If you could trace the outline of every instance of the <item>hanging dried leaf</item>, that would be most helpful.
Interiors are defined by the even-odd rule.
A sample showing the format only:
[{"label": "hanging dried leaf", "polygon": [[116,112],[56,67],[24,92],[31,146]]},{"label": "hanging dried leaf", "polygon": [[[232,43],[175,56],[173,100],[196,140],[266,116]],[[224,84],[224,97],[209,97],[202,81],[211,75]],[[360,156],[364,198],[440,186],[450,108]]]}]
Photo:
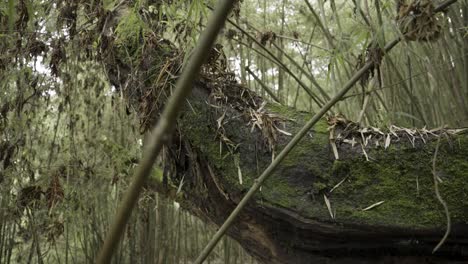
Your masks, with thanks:
[{"label": "hanging dried leaf", "polygon": [[49,210],[51,210],[63,199],[64,195],[64,191],[62,186],[60,183],[59,176],[57,173],[52,179],[47,190],[46,191],[46,195],[47,203]]},{"label": "hanging dried leaf", "polygon": [[390,134],[387,134],[387,136],[385,142],[384,148],[387,149],[390,145],[391,141],[391,137]]},{"label": "hanging dried leaf", "polygon": [[337,188],[346,180],[347,180],[349,176],[347,176],[344,178],[332,188],[329,192],[330,193],[331,193]]},{"label": "hanging dried leaf", "polygon": [[330,140],[330,144],[331,144],[335,159],[338,160],[339,160],[339,156],[336,144],[334,140]]}]

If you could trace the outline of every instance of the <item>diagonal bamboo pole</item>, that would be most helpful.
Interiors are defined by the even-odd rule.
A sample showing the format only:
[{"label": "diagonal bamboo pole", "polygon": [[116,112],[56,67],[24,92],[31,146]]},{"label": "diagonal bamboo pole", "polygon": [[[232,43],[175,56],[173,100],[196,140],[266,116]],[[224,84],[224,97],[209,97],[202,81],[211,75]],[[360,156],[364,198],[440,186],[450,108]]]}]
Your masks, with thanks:
[{"label": "diagonal bamboo pole", "polygon": [[[308,132],[333,105],[337,103],[361,78],[375,63],[371,60],[364,65],[359,71],[355,73],[339,92],[316,113],[292,139],[279,154],[276,158],[254,182],[254,183],[250,189],[215,234],[193,264],[201,264],[208,256],[241,211],[265,181],[273,172],[280,163]],[[447,0],[434,9],[436,13],[444,10],[449,6],[458,0]],[[401,41],[401,38],[396,38],[384,47],[384,55],[392,49]]]},{"label": "diagonal bamboo pole", "polygon": [[235,2],[234,0],[220,0],[209,21],[206,29],[202,34],[192,55],[183,71],[181,76],[176,85],[176,89],[170,98],[166,106],[156,127],[153,129],[151,138],[148,146],[145,150],[142,161],[138,167],[135,174],[134,179],[127,192],[118,210],[114,221],[109,231],[97,258],[97,264],[110,263],[113,254],[125,230],[125,227],[131,215],[132,210],[135,206],[142,188],[151,171],[153,164],[162,148],[165,141],[174,128],[178,114],[190,92],[194,81],[198,74],[200,69],[215,41],[217,36],[224,24],[228,15],[232,8]]}]

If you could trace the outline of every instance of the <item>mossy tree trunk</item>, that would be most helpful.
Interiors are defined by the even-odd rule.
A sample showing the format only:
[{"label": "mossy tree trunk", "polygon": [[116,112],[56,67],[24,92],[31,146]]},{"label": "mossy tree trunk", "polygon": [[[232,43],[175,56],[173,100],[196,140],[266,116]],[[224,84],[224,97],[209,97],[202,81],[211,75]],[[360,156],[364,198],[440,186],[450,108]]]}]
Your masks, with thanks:
[{"label": "mossy tree trunk", "polygon": [[[281,164],[229,230],[229,235],[238,240],[248,252],[264,263],[373,263],[386,260],[390,263],[415,262],[419,263],[460,261],[468,256],[468,138],[467,134],[451,135],[450,131],[412,131],[393,127],[392,131],[365,130],[350,122],[334,116],[331,120],[322,120]],[[183,207],[208,222],[220,225],[272,159],[312,115],[266,102],[252,92],[236,83],[230,74],[221,72],[215,61],[208,61],[177,124],[177,131],[168,142],[161,156],[164,173],[161,181],[155,180],[149,183],[155,189],[179,201]],[[103,41],[107,46],[102,56],[110,81],[124,93],[130,105],[139,112],[143,132],[154,125],[170,91],[181,60],[176,50],[166,41],[147,36],[142,28],[131,30],[145,39],[144,48],[135,48],[128,31]],[[446,227],[444,210],[435,196],[432,163],[438,136],[442,138],[434,172],[442,180],[439,184],[442,196],[448,205],[452,222],[450,235],[443,247],[432,255],[432,250],[442,237]],[[333,136],[337,139],[331,145],[328,121],[334,124]]]},{"label": "mossy tree trunk", "polygon": [[[330,143],[327,121],[323,120],[280,166],[228,233],[240,242],[250,253],[266,263],[323,263],[330,258],[338,263],[362,263],[367,260],[371,263],[385,259],[399,261],[407,259],[421,262],[425,260],[460,260],[467,257],[468,235],[468,161],[468,140],[466,135],[443,137],[436,162],[436,174],[443,180],[439,184],[442,196],[449,205],[452,223],[452,231],[445,245],[434,255],[432,250],[442,237],[446,226],[444,210],[436,198],[432,170],[432,163],[436,142],[434,136],[415,137],[414,146],[409,137],[401,132],[391,138],[390,146],[384,147],[387,136],[375,137],[365,147],[358,143],[354,146],[343,141],[336,143],[340,160],[336,159]],[[199,83],[179,123],[179,131],[171,146],[174,169],[167,188],[177,189],[183,179],[182,193],[174,196],[186,208],[207,221],[220,225],[237,204],[256,178],[271,161],[272,152],[264,133],[257,128],[251,130],[252,122],[250,114],[228,106],[217,108],[204,83]],[[278,106],[267,104],[265,113],[285,118],[273,122],[283,131],[294,134],[311,115]],[[280,151],[290,137],[277,131],[274,152]],[[233,90],[243,90],[238,85],[226,85]],[[324,196],[329,200],[333,219],[326,204]],[[368,210],[362,210],[382,201],[380,205]]]}]

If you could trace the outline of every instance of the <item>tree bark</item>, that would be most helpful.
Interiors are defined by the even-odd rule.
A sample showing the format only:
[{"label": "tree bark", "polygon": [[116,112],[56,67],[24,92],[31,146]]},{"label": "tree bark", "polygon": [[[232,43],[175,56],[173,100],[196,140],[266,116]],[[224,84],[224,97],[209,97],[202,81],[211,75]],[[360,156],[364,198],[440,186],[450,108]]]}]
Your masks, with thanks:
[{"label": "tree bark", "polygon": [[[393,127],[391,131],[367,130],[336,115],[321,121],[281,164],[229,230],[229,235],[234,238],[252,255],[264,263],[460,263],[468,257],[468,138],[466,134],[443,129],[435,131],[401,129]],[[155,179],[149,183],[151,187],[177,200],[185,208],[209,223],[220,226],[258,176],[290,139],[312,115],[267,102],[236,82],[233,76],[220,70],[215,59],[208,61],[177,124],[177,131],[165,148],[161,160],[164,173],[161,182]],[[123,92],[134,109],[138,109],[143,131],[155,125],[182,59],[168,41],[146,38],[145,49],[134,52],[124,37],[118,35],[112,39],[105,39],[107,48],[102,56],[110,81]],[[450,235],[443,247],[433,254],[432,250],[442,237],[446,227],[444,211],[435,196],[432,168],[436,139],[442,136],[435,173],[442,180],[439,184],[442,196],[448,204],[452,222]],[[335,126],[330,133],[329,126]]]}]

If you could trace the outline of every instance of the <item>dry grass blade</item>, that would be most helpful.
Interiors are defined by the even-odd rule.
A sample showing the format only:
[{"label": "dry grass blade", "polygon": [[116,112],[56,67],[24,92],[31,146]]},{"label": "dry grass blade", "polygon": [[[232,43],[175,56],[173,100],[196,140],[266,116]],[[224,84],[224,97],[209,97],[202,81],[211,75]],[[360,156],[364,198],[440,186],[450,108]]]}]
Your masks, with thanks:
[{"label": "dry grass blade", "polygon": [[335,219],[335,215],[333,211],[332,212],[331,204],[329,200],[325,194],[324,196],[324,200],[330,215],[332,219]]},{"label": "dry grass blade", "polygon": [[226,115],[226,112],[223,112],[222,116],[219,118],[217,120],[218,129],[222,127],[223,126],[223,122]]},{"label": "dry grass blade", "polygon": [[274,126],[277,131],[287,136],[292,136],[292,133],[290,133],[281,129],[280,129],[276,126]]},{"label": "dry grass blade", "polygon": [[179,194],[181,191],[184,184],[184,181],[185,175],[184,175],[181,180],[177,190],[176,194]]},{"label": "dry grass blade", "polygon": [[344,178],[332,188],[329,192],[330,193],[331,193],[337,188],[347,179],[348,179],[348,176],[347,176]]},{"label": "dry grass blade", "polygon": [[337,148],[337,147],[334,140],[330,139],[330,143],[332,147],[333,153],[336,160],[339,160],[339,154]]},{"label": "dry grass blade", "polygon": [[238,167],[237,165],[238,171],[239,184],[242,185],[243,184],[242,175],[241,169],[239,165]]},{"label": "dry grass blade", "polygon": [[384,203],[386,201],[380,201],[378,202],[373,204],[361,210],[363,211],[367,211],[372,209]]},{"label": "dry grass blade", "polygon": [[238,171],[238,176],[240,186],[241,185],[243,184],[243,180],[242,173],[240,165],[240,158],[237,154],[237,156],[235,156],[234,161]]},{"label": "dry grass blade", "polygon": [[364,157],[365,155],[366,161],[369,161],[369,158],[367,153],[363,144],[361,142],[360,146],[361,144],[361,148],[363,152]]}]

